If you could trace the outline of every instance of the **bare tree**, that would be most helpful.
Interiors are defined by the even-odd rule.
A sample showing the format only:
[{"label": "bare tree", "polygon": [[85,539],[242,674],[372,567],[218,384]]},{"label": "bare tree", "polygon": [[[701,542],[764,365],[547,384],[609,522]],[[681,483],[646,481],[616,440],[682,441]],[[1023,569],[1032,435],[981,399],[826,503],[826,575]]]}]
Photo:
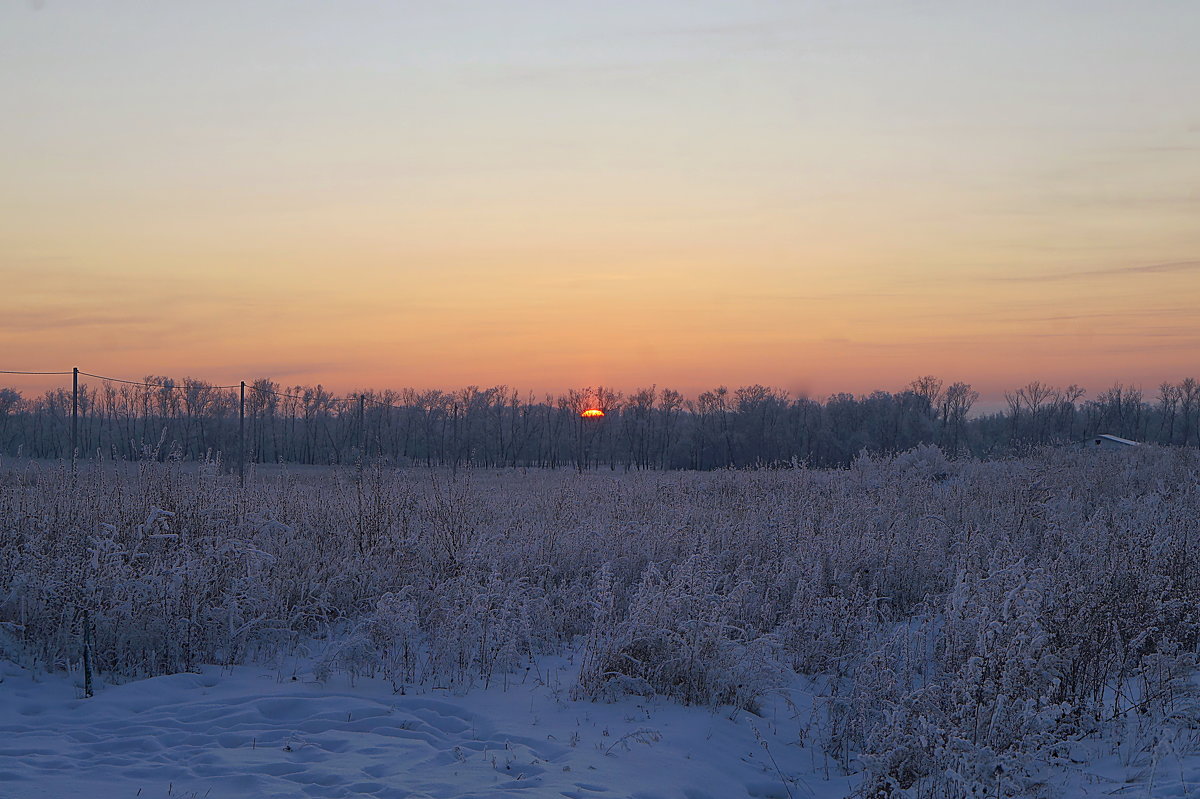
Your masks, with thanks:
[{"label": "bare tree", "polygon": [[950,431],[950,449],[952,457],[957,456],[959,450],[966,418],[972,408],[979,398],[979,393],[972,389],[971,385],[963,382],[955,382],[946,390],[943,402],[943,418],[945,423]]}]

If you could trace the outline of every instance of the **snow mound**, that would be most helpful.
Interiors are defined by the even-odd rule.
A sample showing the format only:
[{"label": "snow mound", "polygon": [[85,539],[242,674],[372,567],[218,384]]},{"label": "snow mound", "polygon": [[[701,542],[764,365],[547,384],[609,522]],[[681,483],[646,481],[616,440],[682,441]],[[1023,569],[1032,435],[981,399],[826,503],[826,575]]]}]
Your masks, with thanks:
[{"label": "snow mound", "polygon": [[380,799],[473,798],[527,796],[599,799],[603,797],[718,799],[733,797],[843,796],[849,788],[843,779],[809,787],[796,775],[811,770],[810,753],[787,741],[767,719],[731,711],[734,718],[707,710],[642,700],[606,704],[570,700],[564,691],[535,681],[458,696],[432,689],[397,695],[386,682],[364,680],[353,686],[333,680],[323,685],[255,667],[217,668],[104,687],[86,701],[64,676],[36,677],[9,665],[0,695],[0,795],[6,799],[144,797],[376,797]]}]

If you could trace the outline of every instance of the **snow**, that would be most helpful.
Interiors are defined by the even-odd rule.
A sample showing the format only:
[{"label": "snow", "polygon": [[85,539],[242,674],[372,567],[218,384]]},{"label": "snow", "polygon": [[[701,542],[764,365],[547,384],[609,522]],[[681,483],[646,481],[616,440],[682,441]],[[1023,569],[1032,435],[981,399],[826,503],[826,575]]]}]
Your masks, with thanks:
[{"label": "snow", "polygon": [[1096,436],[1096,443],[1099,444],[1103,440],[1115,444],[1127,446],[1139,446],[1138,442],[1110,434],[1101,434]]},{"label": "snow", "polygon": [[[419,686],[397,695],[389,682],[372,680],[316,682],[302,672],[294,678],[278,670],[252,667],[214,668],[100,688],[92,699],[81,699],[78,686],[64,675],[35,675],[8,663],[0,693],[0,793],[6,799],[144,797],[479,797],[609,797],[713,799],[735,797],[837,797],[851,790],[846,778],[825,779],[812,774],[814,753],[787,739],[788,725],[728,708],[722,712],[639,698],[610,703],[571,700],[567,687],[574,681],[573,667],[561,658],[550,658],[519,681],[461,695]],[[785,785],[779,774],[802,775],[804,782]]]},{"label": "snow", "polygon": [[[800,469],[710,474],[442,473],[387,469],[252,481],[243,489],[217,474],[149,464],[134,474],[0,475],[0,797],[480,796],[744,797],[921,799],[1200,795],[1200,579],[1194,540],[1200,497],[1200,452],[1140,447],[1118,455],[1052,451],[1011,462],[950,461],[934,447],[880,460],[865,455],[844,473]],[[96,696],[85,701],[79,675],[85,657],[96,674]]]},{"label": "snow", "polygon": [[[389,682],[369,679],[316,681],[303,669],[205,666],[196,671],[100,687],[92,699],[83,699],[77,676],[34,674],[6,661],[0,667],[0,797],[7,799],[115,799],[119,797],[378,797],[382,799],[480,799],[518,796],[581,799],[721,799],[732,797],[832,799],[853,795],[857,778],[838,774],[817,749],[798,743],[805,708],[770,696],[759,715],[727,708],[716,710],[636,697],[610,703],[571,699],[569,688],[578,670],[565,658],[547,658],[510,683],[460,694],[416,685],[397,694]],[[1148,751],[1132,739],[1080,742],[1069,755],[1074,764],[1045,774],[1052,795],[1071,797],[1133,796],[1159,798],[1200,796],[1200,762],[1192,737],[1163,737]]]}]

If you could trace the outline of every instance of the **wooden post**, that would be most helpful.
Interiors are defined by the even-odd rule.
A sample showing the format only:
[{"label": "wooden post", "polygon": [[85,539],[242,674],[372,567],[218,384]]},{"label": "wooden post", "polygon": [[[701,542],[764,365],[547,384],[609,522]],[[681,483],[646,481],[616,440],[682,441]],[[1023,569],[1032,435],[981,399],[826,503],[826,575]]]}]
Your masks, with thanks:
[{"label": "wooden post", "polygon": [[452,478],[456,481],[459,456],[458,421],[458,402],[453,402],[453,435]]},{"label": "wooden post", "polygon": [[245,442],[245,392],[246,384],[243,379],[240,384],[239,423],[238,464],[239,486],[244,487]]},{"label": "wooden post", "polygon": [[93,684],[91,654],[91,634],[90,615],[88,609],[84,608],[82,612],[83,638],[83,651],[84,693],[86,698],[93,698]]},{"label": "wooden post", "polygon": [[359,398],[358,418],[360,429],[360,461],[365,462],[367,455],[367,444],[368,440],[365,423],[365,395],[360,393]]},{"label": "wooden post", "polygon": [[77,459],[78,451],[78,421],[79,399],[79,371],[78,367],[73,367],[72,411],[71,444],[72,451],[71,455],[72,469],[74,472]]}]

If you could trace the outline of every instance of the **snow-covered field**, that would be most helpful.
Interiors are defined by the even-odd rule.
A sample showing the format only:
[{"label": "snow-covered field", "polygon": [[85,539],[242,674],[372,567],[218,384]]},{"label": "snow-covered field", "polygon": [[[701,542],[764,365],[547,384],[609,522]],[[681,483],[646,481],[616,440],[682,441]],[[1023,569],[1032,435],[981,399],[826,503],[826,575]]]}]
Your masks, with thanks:
[{"label": "snow-covered field", "polygon": [[[1200,460],[1195,452],[1149,449],[1114,455],[1048,452],[1022,462],[950,463],[932,448],[885,460],[860,459],[851,470],[657,474],[354,470],[256,475],[243,491],[214,471],[148,463],[133,473],[102,468],[80,472],[15,462],[0,469],[0,797],[531,797],[945,797],[1200,796],[1200,704],[1196,682],[1200,623]],[[93,697],[85,697],[84,656],[93,675]]]},{"label": "snow-covered field", "polygon": [[[563,658],[544,658],[539,671],[517,676],[511,683],[461,695],[426,685],[397,694],[386,681],[333,678],[317,683],[306,670],[204,666],[196,671],[101,687],[92,699],[83,699],[80,675],[32,675],[10,663],[0,666],[0,798],[113,799],[120,797],[362,797],[433,799],[529,796],[580,799],[719,799],[723,797],[853,797],[860,780],[840,773],[817,747],[804,746],[795,706],[770,696],[761,715],[725,708],[689,707],[661,699],[632,698],[600,703],[568,696],[577,669]],[[1190,797],[1200,795],[1200,761],[1191,738],[1156,741],[1148,751],[1134,741],[1098,741],[1073,745],[1074,762],[1046,775],[1047,789],[1060,796]]]},{"label": "snow-covered field", "polygon": [[738,797],[843,796],[849,788],[845,777],[826,782],[811,773],[813,753],[796,747],[793,725],[728,709],[719,711],[652,699],[597,703],[570,699],[559,680],[570,681],[571,665],[549,657],[543,675],[523,674],[516,682],[462,695],[422,686],[398,695],[386,681],[333,679],[318,683],[302,672],[295,681],[278,671],[246,666],[159,677],[101,689],[92,700],[80,700],[80,690],[59,676],[35,682],[9,666],[3,688],[6,701],[0,713],[0,796],[13,797],[359,797],[636,797],[643,799]]}]

